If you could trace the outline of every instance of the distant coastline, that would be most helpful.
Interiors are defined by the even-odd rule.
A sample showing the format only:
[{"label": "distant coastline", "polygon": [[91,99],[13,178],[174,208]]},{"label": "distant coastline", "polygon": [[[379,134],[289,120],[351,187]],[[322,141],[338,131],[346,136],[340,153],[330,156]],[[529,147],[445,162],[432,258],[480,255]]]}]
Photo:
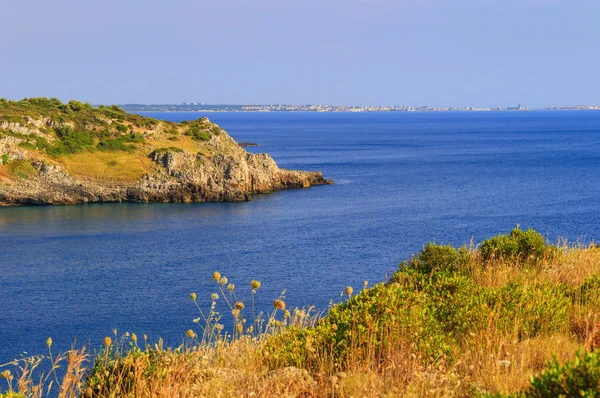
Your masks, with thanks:
[{"label": "distant coastline", "polygon": [[123,104],[119,106],[128,112],[201,112],[205,113],[214,112],[320,112],[351,113],[374,112],[471,112],[494,111],[520,111],[543,110],[600,110],[600,105],[583,105],[560,107],[551,107],[534,109],[521,106],[520,104],[514,107],[440,107],[418,106],[357,106],[335,105],[302,105],[286,104],[264,105],[211,105],[199,103],[185,103],[181,104]]}]

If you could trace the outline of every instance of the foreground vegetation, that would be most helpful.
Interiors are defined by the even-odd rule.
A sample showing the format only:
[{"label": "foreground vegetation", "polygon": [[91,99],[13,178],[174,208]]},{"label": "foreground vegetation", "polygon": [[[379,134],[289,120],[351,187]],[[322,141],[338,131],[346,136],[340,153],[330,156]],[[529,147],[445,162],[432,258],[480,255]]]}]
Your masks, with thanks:
[{"label": "foreground vegetation", "polygon": [[[548,245],[536,231],[516,229],[509,234],[488,239],[478,246],[456,248],[430,243],[410,259],[402,263],[390,281],[361,289],[346,288],[347,300],[331,307],[323,317],[308,309],[288,309],[283,297],[276,299],[270,312],[257,314],[253,297],[260,292],[260,281],[251,281],[252,293],[246,301],[237,296],[235,285],[215,271],[215,291],[212,307],[205,309],[198,307],[197,329],[187,331],[186,343],[176,348],[166,348],[129,334],[107,337],[101,352],[92,359],[85,349],[74,350],[57,357],[31,358],[0,368],[1,374],[9,383],[8,396],[44,396],[49,388],[63,396],[105,397],[286,396],[372,397],[379,396],[600,396],[600,247],[578,245]],[[43,361],[49,361],[54,369],[40,377],[35,371]],[[222,316],[230,314],[232,329],[227,333]],[[191,293],[191,301],[197,305],[196,294]]]}]

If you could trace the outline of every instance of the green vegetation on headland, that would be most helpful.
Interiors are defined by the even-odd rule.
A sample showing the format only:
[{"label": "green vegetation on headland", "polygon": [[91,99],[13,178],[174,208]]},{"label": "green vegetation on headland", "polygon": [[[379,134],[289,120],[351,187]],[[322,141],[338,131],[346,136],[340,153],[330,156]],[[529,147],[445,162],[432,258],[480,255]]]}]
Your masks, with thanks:
[{"label": "green vegetation on headland", "polygon": [[[104,151],[123,151],[130,152],[136,149],[136,144],[147,143],[144,134],[154,130],[162,123],[173,136],[177,134],[177,124],[127,113],[117,105],[93,107],[91,104],[74,101],[64,104],[56,98],[29,98],[18,101],[8,101],[0,98],[0,122],[8,127],[0,129],[0,136],[12,136],[22,140],[19,144],[21,148],[42,150],[52,157],[85,152]],[[197,121],[181,123],[195,127],[191,135],[205,141],[209,140],[212,134],[220,132],[219,128],[209,123],[205,117]],[[39,134],[21,133],[10,130],[13,125],[33,127]]]},{"label": "green vegetation on headland", "polygon": [[[261,283],[252,280],[250,296],[243,298],[230,278],[214,272],[215,287],[210,308],[203,309],[195,293],[189,295],[197,310],[196,328],[188,330],[183,345],[166,349],[160,341],[155,345],[133,334],[105,338],[103,349],[91,360],[85,349],[73,350],[61,356],[47,359],[61,368],[62,380],[54,370],[43,383],[30,372],[44,359],[21,360],[2,371],[17,396],[41,396],[55,377],[63,396],[107,397],[286,396],[340,397],[421,396],[511,396],[519,397],[598,396],[600,391],[600,248],[593,245],[549,245],[536,231],[516,229],[509,234],[488,239],[477,247],[428,244],[418,254],[403,262],[388,282],[354,289],[349,286],[345,289],[346,300],[333,306],[322,316],[309,309],[289,309],[282,296],[274,300],[272,309],[260,315],[254,305],[255,294],[260,294]],[[231,316],[232,330],[228,331],[222,319]]]},{"label": "green vegetation on headland", "polygon": [[331,183],[318,172],[308,172],[280,169],[267,154],[249,154],[224,131],[205,117],[179,123],[168,122],[127,113],[116,105],[95,107],[87,103],[72,101],[64,103],[54,98],[30,98],[17,101],[0,100],[0,206],[31,204],[71,204],[97,202],[187,202],[242,201],[249,200],[253,194],[266,193],[285,188],[300,188]]}]

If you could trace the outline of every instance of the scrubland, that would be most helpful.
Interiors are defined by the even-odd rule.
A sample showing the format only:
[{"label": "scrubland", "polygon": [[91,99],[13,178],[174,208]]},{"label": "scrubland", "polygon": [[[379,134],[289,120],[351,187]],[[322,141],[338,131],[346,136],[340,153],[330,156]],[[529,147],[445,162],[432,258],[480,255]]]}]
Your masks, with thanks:
[{"label": "scrubland", "polygon": [[251,281],[251,297],[238,297],[234,277],[214,272],[215,291],[211,308],[199,307],[195,292],[190,294],[190,305],[197,305],[196,329],[187,330],[184,344],[178,347],[164,347],[161,341],[151,343],[143,336],[128,333],[108,335],[98,353],[91,356],[89,346],[52,356],[52,340],[48,340],[49,355],[20,360],[0,367],[5,383],[4,397],[59,395],[65,397],[331,397],[512,396],[535,397],[558,396],[600,396],[600,249],[594,245],[560,243],[550,246],[538,232],[516,228],[511,233],[459,248],[431,243],[401,265],[389,281],[345,288],[346,299],[320,314],[311,308],[288,308],[283,298],[275,298],[272,309],[261,312],[254,306],[254,296],[261,293],[260,281]]}]

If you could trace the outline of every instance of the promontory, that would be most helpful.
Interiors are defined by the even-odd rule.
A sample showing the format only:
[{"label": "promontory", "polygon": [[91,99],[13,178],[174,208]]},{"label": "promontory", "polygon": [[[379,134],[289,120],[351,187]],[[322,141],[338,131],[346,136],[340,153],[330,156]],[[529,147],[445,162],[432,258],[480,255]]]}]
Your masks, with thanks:
[{"label": "promontory", "polygon": [[0,206],[47,204],[70,204],[102,202],[210,202],[250,200],[253,194],[267,193],[287,188],[302,188],[333,183],[316,171],[311,172],[280,169],[269,154],[252,154],[244,149],[221,128],[204,117],[194,120],[174,123],[127,113],[117,106],[94,106],[76,101],[64,103],[57,99],[30,98],[17,101],[0,100]]}]

